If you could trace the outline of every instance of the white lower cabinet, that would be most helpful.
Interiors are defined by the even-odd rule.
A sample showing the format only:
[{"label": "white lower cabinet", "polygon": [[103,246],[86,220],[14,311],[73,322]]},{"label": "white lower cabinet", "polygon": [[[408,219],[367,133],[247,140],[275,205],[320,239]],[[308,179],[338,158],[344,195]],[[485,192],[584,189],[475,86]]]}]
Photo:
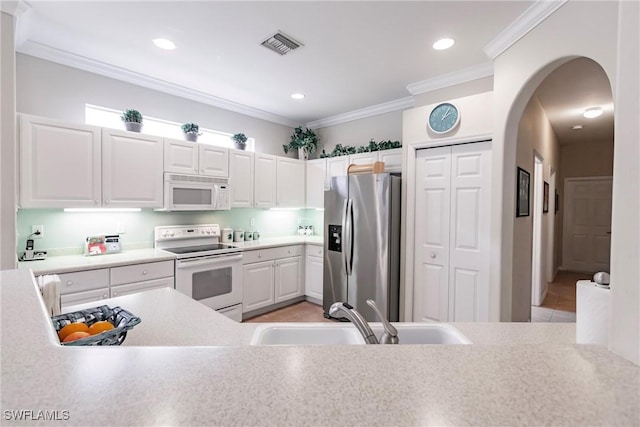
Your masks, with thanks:
[{"label": "white lower cabinet", "polygon": [[174,286],[174,278],[172,277],[165,278],[153,280],[142,282],[133,283],[124,285],[112,286],[110,289],[110,296],[115,297],[133,294],[153,289],[158,289],[167,287],[172,289]]},{"label": "white lower cabinet", "polygon": [[305,295],[321,302],[323,298],[323,249],[321,246],[311,245],[308,244],[306,248],[305,277]]},{"label": "white lower cabinet", "polygon": [[61,308],[68,306],[99,301],[103,299],[131,294],[153,289],[167,287],[174,288],[174,260],[150,262],[109,268],[105,268],[58,274],[61,282]]},{"label": "white lower cabinet", "polygon": [[244,262],[243,271],[243,313],[249,312],[260,309],[304,295],[304,267],[302,259],[303,251],[303,245],[294,245],[274,248],[245,251],[243,255]]},{"label": "white lower cabinet", "polygon": [[274,276],[275,266],[273,261],[260,262],[249,264],[243,266],[243,312],[248,312],[274,304]]},{"label": "white lower cabinet", "polygon": [[302,257],[300,256],[290,258],[275,260],[275,285],[276,289],[275,294],[275,302],[277,303],[303,295],[303,270]]},{"label": "white lower cabinet", "polygon": [[102,288],[85,291],[66,294],[61,295],[61,311],[64,312],[66,307],[74,305],[87,303],[94,302],[109,298],[110,294],[108,286],[107,288]]}]

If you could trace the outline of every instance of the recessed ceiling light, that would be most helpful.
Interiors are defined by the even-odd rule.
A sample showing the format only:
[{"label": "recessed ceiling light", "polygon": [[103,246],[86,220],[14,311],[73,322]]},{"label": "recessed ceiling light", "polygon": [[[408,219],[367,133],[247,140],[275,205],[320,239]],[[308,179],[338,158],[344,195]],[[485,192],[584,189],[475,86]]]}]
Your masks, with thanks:
[{"label": "recessed ceiling light", "polygon": [[168,50],[172,50],[176,48],[175,44],[171,41],[167,39],[161,38],[157,38],[152,40],[154,44],[158,47],[162,49]]},{"label": "recessed ceiling light", "polygon": [[583,128],[583,126],[581,125],[575,125],[570,128],[573,130],[579,130]]},{"label": "recessed ceiling light", "polygon": [[598,107],[591,107],[593,108],[589,108],[584,111],[583,116],[586,118],[594,118],[598,117],[603,114],[603,112],[602,108]]},{"label": "recessed ceiling light", "polygon": [[455,42],[453,39],[449,38],[444,38],[437,41],[433,44],[433,48],[437,50],[444,50],[449,48],[453,46]]},{"label": "recessed ceiling light", "polygon": [[291,98],[296,100],[300,100],[306,97],[305,96],[303,93],[293,93],[292,95],[291,93]]}]

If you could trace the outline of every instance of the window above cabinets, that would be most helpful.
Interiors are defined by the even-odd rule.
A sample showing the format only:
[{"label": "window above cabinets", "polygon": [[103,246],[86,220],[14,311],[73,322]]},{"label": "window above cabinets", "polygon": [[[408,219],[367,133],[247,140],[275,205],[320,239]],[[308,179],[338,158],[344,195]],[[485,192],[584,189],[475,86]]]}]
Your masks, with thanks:
[{"label": "window above cabinets", "polygon": [[[85,124],[102,127],[118,129],[122,129],[123,125],[120,117],[123,112],[113,109],[89,104],[85,104]],[[183,135],[181,128],[182,123],[156,118],[144,115],[143,120],[144,126],[142,132],[147,134],[169,138],[182,139]],[[202,134],[198,139],[199,143],[214,145],[229,148],[235,148],[231,138],[232,134],[200,127],[199,130]],[[245,151],[255,151],[255,138],[248,138]]]}]

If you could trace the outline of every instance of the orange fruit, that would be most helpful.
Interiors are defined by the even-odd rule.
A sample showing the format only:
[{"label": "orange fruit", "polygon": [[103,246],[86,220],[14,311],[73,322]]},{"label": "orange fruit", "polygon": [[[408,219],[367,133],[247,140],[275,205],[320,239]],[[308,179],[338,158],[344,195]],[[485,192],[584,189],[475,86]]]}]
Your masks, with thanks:
[{"label": "orange fruit", "polygon": [[87,332],[77,331],[79,332],[73,332],[65,337],[62,342],[69,342],[88,337],[91,335]]},{"label": "orange fruit", "polygon": [[58,334],[60,341],[64,341],[66,337],[72,333],[77,332],[88,332],[88,326],[84,323],[79,322],[75,323],[71,323],[61,328]]},{"label": "orange fruit", "polygon": [[98,321],[90,326],[88,329],[89,334],[91,335],[95,335],[108,330],[114,329],[114,327],[110,322],[106,321]]}]

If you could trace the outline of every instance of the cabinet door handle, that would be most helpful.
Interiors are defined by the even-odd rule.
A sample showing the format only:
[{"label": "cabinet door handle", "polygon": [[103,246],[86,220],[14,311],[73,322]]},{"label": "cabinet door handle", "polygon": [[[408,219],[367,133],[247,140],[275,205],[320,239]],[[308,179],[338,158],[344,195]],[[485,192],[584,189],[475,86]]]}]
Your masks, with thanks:
[{"label": "cabinet door handle", "polygon": [[[116,291],[112,293],[114,294],[113,295],[114,297],[118,296],[118,292]],[[106,294],[103,296],[106,297]]]},{"label": "cabinet door handle", "polygon": [[70,280],[66,282],[66,286],[71,286],[73,285],[73,281]]},{"label": "cabinet door handle", "polygon": [[433,259],[437,258],[436,257],[436,254],[433,252],[430,253],[430,258]]},{"label": "cabinet door handle", "polygon": [[[108,297],[108,295],[107,294],[103,294],[102,297],[102,299],[107,299]],[[114,293],[114,296],[118,294],[116,293]]]},{"label": "cabinet door handle", "polygon": [[258,258],[262,258],[262,255],[260,254],[259,253]]},{"label": "cabinet door handle", "polygon": [[145,275],[149,274],[148,273],[148,271],[147,270],[143,270],[142,274]]},{"label": "cabinet door handle", "polygon": [[99,200],[95,200],[94,203],[95,204],[97,205],[101,203],[100,202]]}]

